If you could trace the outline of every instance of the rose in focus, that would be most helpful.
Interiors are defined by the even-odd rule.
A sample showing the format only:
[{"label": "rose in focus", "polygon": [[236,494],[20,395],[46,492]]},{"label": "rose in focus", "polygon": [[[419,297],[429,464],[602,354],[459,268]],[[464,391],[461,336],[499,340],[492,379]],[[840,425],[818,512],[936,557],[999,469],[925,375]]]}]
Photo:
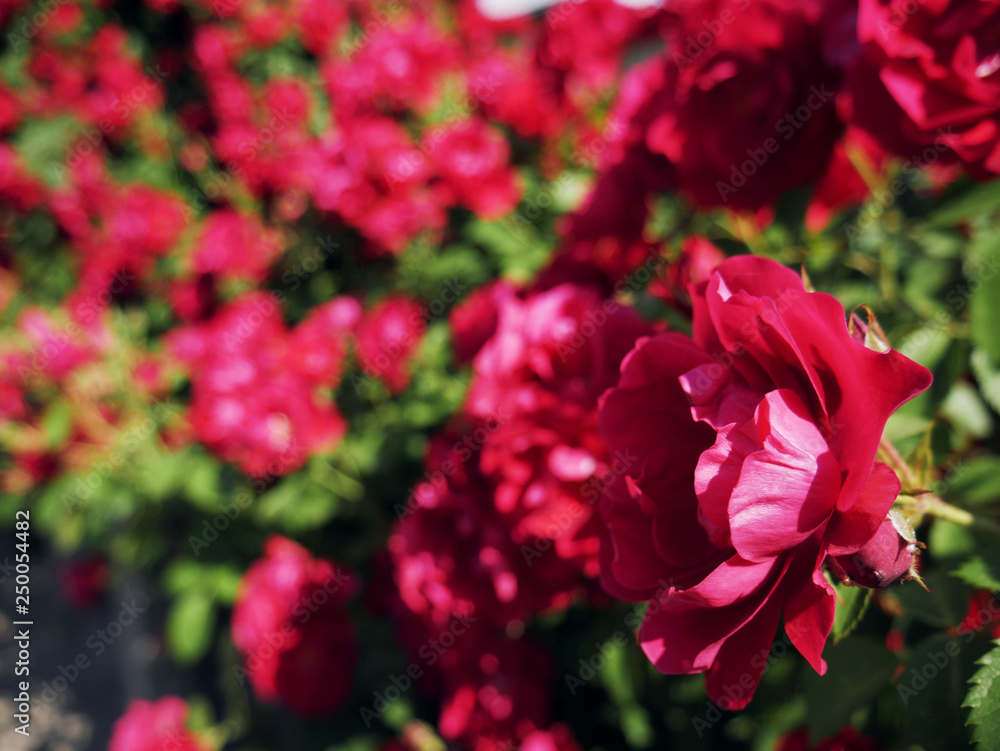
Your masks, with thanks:
[{"label": "rose in focus", "polygon": [[835,596],[822,571],[827,556],[852,558],[876,537],[901,488],[895,473],[875,458],[886,420],[900,405],[930,386],[930,372],[896,352],[871,351],[849,331],[842,306],[827,294],[806,292],[799,276],[773,261],[749,256],[728,259],[704,282],[692,286],[693,338],[668,333],[641,340],[623,363],[619,383],[602,397],[600,423],[610,450],[632,450],[640,459],[610,490],[603,502],[602,582],[610,594],[633,601],[659,597],[659,606],[646,617],[639,636],[644,652],[665,673],[705,673],[710,697],[737,709],[749,702],[765,666],[764,660],[782,618],[789,639],[820,674],[826,671],[822,651],[833,622]]}]

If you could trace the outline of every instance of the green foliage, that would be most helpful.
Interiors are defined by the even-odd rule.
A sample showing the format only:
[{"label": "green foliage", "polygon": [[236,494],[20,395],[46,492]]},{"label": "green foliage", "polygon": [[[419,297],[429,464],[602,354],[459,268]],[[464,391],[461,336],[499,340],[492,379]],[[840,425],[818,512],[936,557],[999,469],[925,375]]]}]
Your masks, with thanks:
[{"label": "green foliage", "polygon": [[981,667],[969,681],[972,686],[965,698],[962,706],[971,709],[967,723],[973,728],[972,737],[979,751],[995,751],[1000,748],[1000,641],[997,641],[993,650],[982,657],[978,663]]},{"label": "green foliage", "polygon": [[1000,326],[996,325],[1000,317],[1000,255],[994,253],[984,261],[983,265],[972,281],[978,284],[971,296],[970,305],[970,319],[971,335],[974,343],[986,353],[994,364],[1000,363]]},{"label": "green foliage", "polygon": [[241,572],[231,565],[203,565],[189,559],[179,559],[163,575],[163,588],[175,598],[167,614],[165,630],[171,653],[180,662],[189,664],[196,662],[205,656],[212,645],[216,631],[219,606],[230,606],[235,599]]},{"label": "green foliage", "polygon": [[903,707],[903,714],[908,732],[928,751],[950,751],[967,746],[969,739],[965,727],[965,713],[961,707],[966,691],[966,683],[979,653],[978,644],[939,632],[931,636],[914,646],[896,688]]},{"label": "green foliage", "polygon": [[906,614],[916,620],[935,628],[946,629],[956,626],[960,623],[966,611],[970,592],[967,587],[941,571],[933,571],[923,576],[927,589],[922,588],[915,582],[906,582],[893,588],[886,593],[897,601]]},{"label": "green foliage", "polygon": [[837,604],[832,632],[834,643],[838,643],[855,629],[865,614],[872,598],[873,590],[854,586],[847,586],[835,582],[834,587],[837,598]]},{"label": "green foliage", "polygon": [[1000,551],[994,550],[985,550],[983,553],[974,555],[962,564],[953,572],[954,576],[974,587],[982,589],[1000,590]]},{"label": "green foliage", "polygon": [[803,681],[809,712],[805,720],[813,738],[829,737],[850,721],[855,713],[869,704],[880,693],[886,689],[897,665],[897,659],[879,642],[863,636],[854,636],[828,648],[823,652],[828,666],[826,675],[820,676],[808,668]]}]

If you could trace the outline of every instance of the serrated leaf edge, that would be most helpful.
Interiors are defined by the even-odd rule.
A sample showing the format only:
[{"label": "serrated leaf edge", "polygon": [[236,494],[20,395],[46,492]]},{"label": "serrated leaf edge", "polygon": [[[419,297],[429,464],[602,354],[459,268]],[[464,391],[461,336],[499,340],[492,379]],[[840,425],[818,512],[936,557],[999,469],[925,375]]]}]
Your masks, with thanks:
[{"label": "serrated leaf edge", "polygon": [[[1000,638],[993,642],[994,648],[978,659],[975,664],[982,666],[970,678],[968,682],[971,686],[961,706],[971,710],[965,727],[973,727],[973,740],[979,748],[983,744],[977,736],[977,731],[982,723],[973,719],[981,705],[991,687],[995,684],[1000,685]],[[987,683],[986,677],[991,674],[991,677]]]}]

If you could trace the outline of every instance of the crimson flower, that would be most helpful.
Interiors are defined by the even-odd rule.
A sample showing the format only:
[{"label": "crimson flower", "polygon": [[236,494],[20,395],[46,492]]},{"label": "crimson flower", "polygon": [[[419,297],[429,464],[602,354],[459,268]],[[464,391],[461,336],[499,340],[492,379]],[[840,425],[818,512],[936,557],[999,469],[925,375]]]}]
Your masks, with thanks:
[{"label": "crimson flower", "polygon": [[706,672],[708,694],[725,708],[742,708],[751,699],[761,675],[780,618],[790,640],[820,674],[826,669],[821,653],[833,623],[835,596],[821,569],[828,555],[845,561],[868,554],[901,487],[894,472],[874,459],[886,421],[901,404],[930,386],[930,372],[895,351],[873,352],[848,331],[842,306],[830,295],[806,292],[799,276],[771,260],[747,256],[727,259],[706,282],[692,286],[693,340],[673,332],[642,339],[623,362],[619,383],[602,397],[600,427],[611,450],[629,451],[639,458],[603,500],[602,581],[609,593],[627,600],[652,600],[639,635],[645,653],[661,672],[679,674]]}]

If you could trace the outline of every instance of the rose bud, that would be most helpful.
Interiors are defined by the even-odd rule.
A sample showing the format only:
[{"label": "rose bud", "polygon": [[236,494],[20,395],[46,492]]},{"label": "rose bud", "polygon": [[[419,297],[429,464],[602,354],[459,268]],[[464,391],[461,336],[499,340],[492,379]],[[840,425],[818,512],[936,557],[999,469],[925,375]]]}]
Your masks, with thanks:
[{"label": "rose bud", "polygon": [[879,588],[886,587],[907,573],[913,573],[917,551],[923,546],[917,542],[909,525],[897,512],[891,510],[873,537],[858,552],[850,555],[829,558],[830,568],[842,582],[868,588]]}]

